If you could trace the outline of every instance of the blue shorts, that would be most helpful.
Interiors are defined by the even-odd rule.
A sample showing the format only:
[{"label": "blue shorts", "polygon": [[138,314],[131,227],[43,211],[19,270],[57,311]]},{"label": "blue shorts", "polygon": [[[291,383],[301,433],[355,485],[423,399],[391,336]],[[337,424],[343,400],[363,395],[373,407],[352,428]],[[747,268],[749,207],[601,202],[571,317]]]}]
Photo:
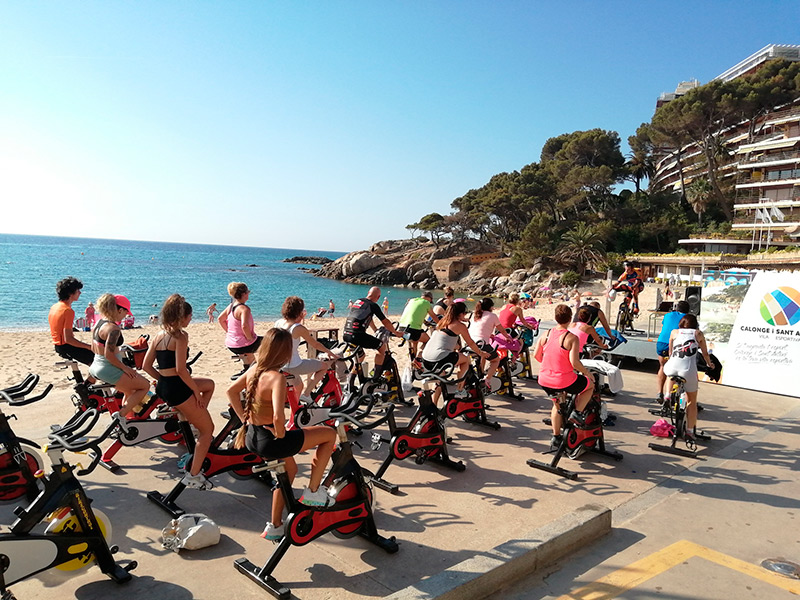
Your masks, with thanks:
[{"label": "blue shorts", "polygon": [[668,357],[669,353],[669,343],[657,342],[656,347],[656,351],[658,355],[662,357]]},{"label": "blue shorts", "polygon": [[90,374],[97,379],[112,385],[116,385],[120,378],[124,375],[123,371],[111,363],[108,359],[101,355],[96,354],[92,363],[89,369]]}]

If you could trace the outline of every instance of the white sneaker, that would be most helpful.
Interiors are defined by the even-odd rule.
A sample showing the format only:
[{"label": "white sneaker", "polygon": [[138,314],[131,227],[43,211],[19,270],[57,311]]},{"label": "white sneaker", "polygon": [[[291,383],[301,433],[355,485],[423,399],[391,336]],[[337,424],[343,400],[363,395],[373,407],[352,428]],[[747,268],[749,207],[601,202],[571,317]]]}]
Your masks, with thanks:
[{"label": "white sneaker", "polygon": [[320,485],[317,491],[313,492],[308,488],[305,489],[302,496],[300,497],[299,502],[308,506],[313,506],[328,507],[335,503],[334,499],[328,495],[328,489],[324,486]]},{"label": "white sneaker", "polygon": [[271,522],[267,522],[264,531],[262,532],[261,537],[267,540],[272,541],[277,541],[283,538],[285,534],[285,522],[276,527]]},{"label": "white sneaker", "polygon": [[468,391],[462,389],[455,392],[454,397],[458,399],[468,399],[469,395]]},{"label": "white sneaker", "polygon": [[187,472],[182,479],[181,482],[188,488],[203,490],[209,490],[213,488],[213,485],[201,472],[194,476]]},{"label": "white sneaker", "polygon": [[121,416],[119,412],[112,413],[112,419],[118,423],[119,427],[124,433],[128,433],[128,425],[127,418]]}]

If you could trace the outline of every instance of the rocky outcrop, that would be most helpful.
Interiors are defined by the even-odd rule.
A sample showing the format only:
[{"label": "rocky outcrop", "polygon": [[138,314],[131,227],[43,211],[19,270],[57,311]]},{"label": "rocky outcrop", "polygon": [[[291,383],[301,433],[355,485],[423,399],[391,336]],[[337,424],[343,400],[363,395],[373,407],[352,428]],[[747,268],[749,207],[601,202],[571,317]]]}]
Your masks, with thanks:
[{"label": "rocky outcrop", "polygon": [[283,262],[292,263],[313,264],[322,265],[334,262],[330,258],[318,256],[297,256],[289,258],[283,259],[282,263]]},{"label": "rocky outcrop", "polygon": [[[439,289],[445,285],[452,285],[462,295],[476,297],[487,295],[506,296],[513,292],[525,292],[534,297],[548,297],[562,290],[558,280],[559,272],[550,273],[554,266],[539,259],[528,269],[509,270],[506,275],[497,275],[497,268],[486,269],[487,262],[472,261],[473,255],[479,258],[495,251],[474,240],[458,247],[444,246],[437,248],[433,243],[416,240],[388,240],[374,244],[367,250],[359,250],[322,265],[315,275],[353,283],[383,286],[399,286],[416,289]],[[484,273],[493,270],[495,274],[489,276]]]}]

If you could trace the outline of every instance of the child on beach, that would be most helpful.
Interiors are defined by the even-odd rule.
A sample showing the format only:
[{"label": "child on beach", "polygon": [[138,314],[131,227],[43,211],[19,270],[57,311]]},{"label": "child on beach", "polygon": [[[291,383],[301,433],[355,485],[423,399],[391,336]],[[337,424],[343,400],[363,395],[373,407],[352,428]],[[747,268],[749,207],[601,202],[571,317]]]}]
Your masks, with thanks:
[{"label": "child on beach", "polygon": [[206,313],[208,317],[208,323],[213,323],[214,321],[215,314],[217,311],[217,303],[213,303],[207,308]]},{"label": "child on beach", "polygon": [[180,294],[173,294],[165,302],[160,313],[161,329],[149,346],[144,359],[143,370],[157,381],[156,392],[169,406],[177,408],[183,418],[196,427],[198,434],[193,458],[181,482],[188,487],[204,490],[213,487],[201,471],[208,450],[212,442],[214,425],[207,408],[213,394],[215,386],[214,381],[206,378],[192,377],[186,365],[189,337],[184,328],[188,326],[192,317],[192,307]]},{"label": "child on beach", "polygon": [[111,416],[119,421],[123,430],[127,431],[127,423],[125,417],[142,401],[150,387],[150,383],[133,369],[123,364],[119,351],[124,341],[118,322],[124,319],[130,312],[130,301],[124,296],[105,293],[97,300],[97,308],[103,318],[98,321],[93,331],[92,349],[94,353],[94,358],[89,371],[92,376],[115,386],[118,391],[123,393],[123,402],[119,411]]},{"label": "child on beach", "polygon": [[[235,441],[235,448],[245,447],[263,457],[273,459],[282,458],[290,481],[294,480],[298,469],[293,455],[315,448],[309,483],[299,501],[304,504],[314,506],[329,506],[335,502],[321,483],[325,468],[335,447],[336,431],[328,426],[314,426],[287,431],[285,427],[286,381],[279,369],[290,360],[292,353],[292,335],[284,329],[274,328],[267,331],[257,355],[256,365],[235,381],[227,391],[230,404],[243,423]],[[280,489],[276,487],[273,493],[270,522],[266,524],[262,537],[272,541],[280,540],[285,534],[282,514],[285,503]],[[243,407],[239,396],[245,391],[245,402]]]}]

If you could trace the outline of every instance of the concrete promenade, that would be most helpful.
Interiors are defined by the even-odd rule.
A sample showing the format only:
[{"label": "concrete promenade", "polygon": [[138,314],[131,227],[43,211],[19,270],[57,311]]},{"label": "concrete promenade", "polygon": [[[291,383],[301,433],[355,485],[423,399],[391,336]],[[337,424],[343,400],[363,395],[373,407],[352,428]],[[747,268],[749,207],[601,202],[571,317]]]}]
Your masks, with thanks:
[{"label": "concrete promenade", "polygon": [[[800,487],[797,480],[799,400],[701,383],[702,426],[713,438],[694,460],[649,450],[655,380],[651,362],[640,366],[634,362],[624,365],[625,390],[608,403],[617,424],[606,429],[607,445],[625,454],[622,462],[586,455],[577,461],[562,460],[562,466],[579,472],[580,481],[571,481],[528,467],[525,461],[546,451],[551,431],[541,421],[549,412],[549,401],[532,381],[520,384],[524,402],[490,396],[490,418],[501,423],[499,432],[456,421],[448,421],[452,457],[468,464],[463,474],[409,460],[392,464],[385,478],[402,486],[399,496],[375,489],[377,526],[383,535],[397,537],[400,552],[390,555],[358,538],[343,540],[327,535],[304,547],[291,547],[273,574],[300,599],[480,597],[493,590],[496,598],[648,598],[654,596],[680,598],[747,598],[743,591],[721,595],[722,582],[762,598],[783,598],[792,593],[718,562],[707,565],[712,551],[731,558],[729,564],[757,565],[762,559],[781,556],[800,563],[797,529]],[[169,491],[178,478],[176,463],[181,448],[157,443],[122,449],[116,457],[125,469],[116,475],[99,468],[83,479],[88,494],[113,522],[113,542],[120,546],[119,560],[138,560],[131,583],[117,587],[94,566],[68,579],[46,573],[12,587],[20,600],[75,597],[84,600],[107,598],[213,599],[233,595],[241,599],[270,597],[234,569],[233,560],[245,556],[258,565],[266,561],[274,546],[259,537],[269,513],[270,494],[263,484],[219,475],[212,492],[185,491],[178,502],[189,512],[204,512],[222,527],[222,541],[212,548],[178,554],[162,549],[158,537],[170,517],[143,496],[149,490]],[[63,421],[72,412],[67,390],[61,389],[45,402],[14,410],[16,433],[43,442],[49,423]],[[613,581],[627,581],[628,588],[599,584],[606,595],[571,594],[652,555],[646,567],[654,575],[634,586],[619,573]],[[370,451],[367,439],[355,451],[363,467],[375,471],[388,450]],[[571,559],[532,573],[566,548]],[[310,457],[304,456],[296,488],[306,484]],[[671,568],[658,570],[673,553],[686,558]],[[613,523],[612,532],[591,544],[586,539],[603,533]],[[411,416],[411,409],[403,408],[397,418],[402,423]],[[544,538],[551,535],[565,542],[561,548]],[[568,539],[573,527],[587,527],[578,535]],[[480,573],[484,586],[468,584]],[[216,398],[213,413],[225,407]]]}]

